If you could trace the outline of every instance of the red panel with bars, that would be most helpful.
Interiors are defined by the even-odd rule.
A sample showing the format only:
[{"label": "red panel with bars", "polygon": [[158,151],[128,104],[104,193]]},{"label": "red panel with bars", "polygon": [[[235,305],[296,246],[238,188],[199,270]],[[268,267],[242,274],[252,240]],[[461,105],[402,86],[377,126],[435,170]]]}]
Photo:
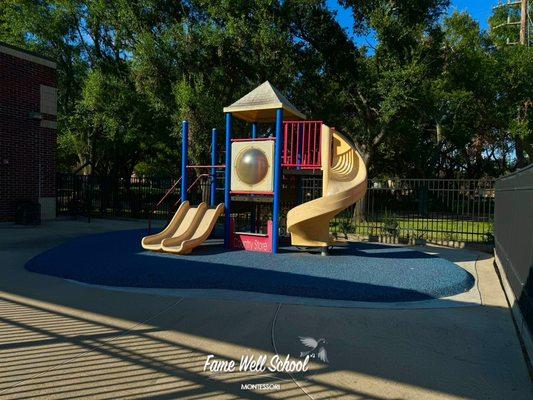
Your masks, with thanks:
[{"label": "red panel with bars", "polygon": [[321,154],[320,150],[321,144],[321,135],[322,121],[284,121],[284,146],[282,160],[282,166],[290,168],[313,169],[321,169]]}]

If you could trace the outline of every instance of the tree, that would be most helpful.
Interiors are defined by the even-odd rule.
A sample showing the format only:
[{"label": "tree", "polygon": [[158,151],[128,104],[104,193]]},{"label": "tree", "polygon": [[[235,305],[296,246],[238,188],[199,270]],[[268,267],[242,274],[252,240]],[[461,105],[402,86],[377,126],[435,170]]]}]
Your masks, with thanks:
[{"label": "tree", "polygon": [[528,45],[518,45],[518,25],[511,25],[506,21],[520,21],[520,8],[512,6],[510,7],[500,7],[496,8],[489,20],[491,27],[491,39],[495,45],[494,51],[498,64],[498,100],[502,133],[511,137],[514,144],[517,167],[522,167],[533,161],[533,78],[533,48]]},{"label": "tree", "polygon": [[497,48],[496,55],[498,61],[500,74],[499,79],[498,103],[502,130],[513,139],[516,158],[516,167],[521,168],[533,161],[533,48],[522,46]]},{"label": "tree", "polygon": [[338,116],[338,127],[352,133],[354,139],[364,154],[365,161],[374,172],[396,174],[399,164],[406,172],[424,176],[427,170],[427,153],[418,151],[426,148],[436,130],[430,82],[438,76],[442,62],[440,51],[442,33],[438,24],[438,19],[447,5],[447,1],[377,1],[361,2],[346,0],[341,3],[352,9],[355,21],[355,31],[363,34],[371,30],[375,33],[378,43],[373,55],[367,55],[365,49],[357,49],[352,45],[352,55],[357,61],[351,72],[340,74],[334,84],[339,88],[338,99],[344,103],[338,107],[346,111]]},{"label": "tree", "polygon": [[65,167],[73,164],[101,174],[117,173],[128,177],[135,167],[138,172],[178,173],[181,119],[189,119],[191,123],[191,160],[198,163],[206,162],[211,127],[220,127],[223,123],[221,109],[267,78],[288,92],[297,75],[294,59],[294,44],[286,23],[282,3],[268,0],[252,2],[152,0],[121,0],[110,2],[103,0],[9,0],[0,5],[0,39],[52,56],[59,61],[59,126],[61,158]]},{"label": "tree", "polygon": [[438,108],[440,133],[438,147],[439,155],[438,162],[440,170],[452,172],[460,171],[468,176],[480,178],[487,174],[492,176],[503,172],[497,163],[498,155],[505,150],[505,142],[496,133],[498,129],[497,94],[498,64],[492,53],[492,44],[487,34],[481,31],[479,25],[466,13],[455,12],[444,20],[444,67],[442,73],[435,82],[436,103]]},{"label": "tree", "polygon": [[[488,35],[466,14],[456,13],[443,19],[448,0],[340,0],[354,15],[356,35],[375,34],[376,48],[356,45],[323,0],[264,0],[250,1],[202,0],[6,0],[0,3],[0,40],[44,53],[59,61],[59,135],[61,167],[123,178],[132,174],[178,175],[180,162],[181,120],[190,120],[190,153],[192,163],[208,163],[211,127],[223,128],[222,109],[267,79],[282,90],[310,119],[320,119],[353,137],[373,176],[478,176],[502,174],[509,166],[509,152],[515,148],[517,166],[531,161],[532,125],[531,118],[531,49],[503,46],[500,31]],[[245,126],[236,121],[235,130],[240,135]]]}]

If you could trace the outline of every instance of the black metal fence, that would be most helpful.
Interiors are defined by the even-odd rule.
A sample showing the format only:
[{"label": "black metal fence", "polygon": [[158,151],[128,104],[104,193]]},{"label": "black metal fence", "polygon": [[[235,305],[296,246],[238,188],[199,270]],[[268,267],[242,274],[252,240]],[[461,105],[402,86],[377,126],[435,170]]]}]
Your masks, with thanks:
[{"label": "black metal fence", "polygon": [[374,240],[390,242],[401,242],[428,241],[436,243],[451,244],[470,242],[492,243],[493,239],[494,197],[494,180],[432,179],[400,179],[398,180],[369,180],[365,199],[337,216],[333,222],[333,231],[344,234],[353,233],[369,237]]},{"label": "black metal fence", "polygon": [[[468,242],[492,243],[493,239],[494,197],[494,180],[438,179],[413,179],[379,180],[373,179],[368,181],[368,189],[364,199],[336,216],[332,222],[331,229],[335,235],[348,237],[354,235],[376,241],[412,243],[416,241],[426,241],[451,245]],[[133,178],[129,180],[73,175],[59,175],[58,181],[57,213],[65,215],[80,215],[97,217],[154,218],[166,219],[179,203],[179,187],[154,211],[155,206],[176,180],[171,179],[149,178]],[[287,210],[294,206],[321,196],[323,179],[319,176],[299,176],[296,182],[289,182],[286,187],[298,187],[296,193],[283,201],[280,227],[284,227]],[[200,179],[188,195],[191,202],[209,201],[209,179]],[[253,209],[238,216],[238,225],[249,226],[252,213],[261,220],[257,230],[262,231],[270,214]],[[222,201],[223,176],[218,177],[218,200]],[[268,209],[269,204],[264,204],[259,208]]]},{"label": "black metal fence", "polygon": [[[169,178],[147,178],[115,179],[107,177],[65,174],[60,174],[57,178],[57,214],[75,217],[120,218],[146,219],[150,218],[159,219],[167,219],[179,204],[180,194],[180,185],[157,207],[158,203],[177,180]],[[208,201],[209,193],[209,183],[207,179],[200,179],[191,189],[188,197],[194,202]]]}]

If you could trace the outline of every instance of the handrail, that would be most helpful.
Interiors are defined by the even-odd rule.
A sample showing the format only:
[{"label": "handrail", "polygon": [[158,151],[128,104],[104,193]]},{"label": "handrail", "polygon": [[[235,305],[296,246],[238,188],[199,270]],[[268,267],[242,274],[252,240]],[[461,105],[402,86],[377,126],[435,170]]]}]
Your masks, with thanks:
[{"label": "handrail", "polygon": [[207,177],[211,177],[211,174],[203,173],[205,174],[200,174],[195,180],[189,187],[187,190],[187,192],[188,194],[194,185],[202,178]]},{"label": "handrail", "polygon": [[[201,178],[210,177],[211,177],[211,174],[209,174],[203,173],[205,174],[200,174],[188,188],[187,191],[188,194],[191,190],[197,183]],[[178,199],[174,205],[175,208],[179,203],[180,203],[181,199]]]},{"label": "handrail", "polygon": [[182,178],[181,176],[172,186],[172,187],[168,189],[164,195],[154,207],[153,207],[148,216],[148,234],[149,234],[151,230],[151,226],[152,216],[160,205],[164,202],[169,195],[176,189],[177,185],[181,182]]},{"label": "handrail", "polygon": [[186,168],[211,168],[222,169],[226,167],[226,166],[222,164],[223,165],[187,165]]},{"label": "handrail", "polygon": [[255,142],[266,141],[274,141],[277,139],[274,137],[268,137],[264,138],[262,137],[260,138],[235,138],[230,140],[233,142],[240,142],[251,141]]}]

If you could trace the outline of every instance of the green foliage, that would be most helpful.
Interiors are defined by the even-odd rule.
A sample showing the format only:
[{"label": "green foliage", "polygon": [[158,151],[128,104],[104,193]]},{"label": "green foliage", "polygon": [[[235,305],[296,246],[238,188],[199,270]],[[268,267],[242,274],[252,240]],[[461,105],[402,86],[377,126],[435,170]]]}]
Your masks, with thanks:
[{"label": "green foliage", "polygon": [[494,243],[495,238],[494,235],[494,228],[493,223],[490,223],[486,229],[484,236],[485,241],[489,243]]},{"label": "green foliage", "polygon": [[498,81],[500,97],[498,99],[499,113],[501,124],[501,129],[506,131],[515,142],[516,148],[517,165],[522,167],[533,160],[533,47],[518,46],[502,47],[496,55],[500,68],[500,76]]},{"label": "green foliage", "polygon": [[355,231],[355,227],[352,220],[342,220],[339,225],[339,228],[340,230],[343,234],[345,239],[348,239],[348,234],[356,232]]},{"label": "green foliage", "polygon": [[[378,40],[375,48],[358,47],[323,0],[235,0],[116,0],[5,0],[0,3],[0,40],[51,56],[58,61],[59,83],[59,148],[61,170],[80,168],[100,174],[125,177],[131,174],[178,175],[182,119],[190,119],[191,159],[193,163],[208,163],[211,127],[223,128],[222,109],[267,79],[277,86],[312,119],[320,119],[350,135],[361,150],[372,175],[430,177],[470,177],[495,176],[533,160],[533,79],[533,50],[524,46],[505,46],[507,38],[517,33],[504,26],[486,34],[468,14],[456,12],[444,18],[448,0],[340,0],[341,4],[354,13],[356,35],[372,32]],[[506,20],[510,11],[497,8],[489,23],[494,27]],[[250,129],[236,121],[235,130],[238,135]]]},{"label": "green foliage", "polygon": [[391,213],[387,210],[386,209],[382,220],[382,231],[386,234],[393,236],[397,236],[398,234],[399,224],[395,215]]}]

